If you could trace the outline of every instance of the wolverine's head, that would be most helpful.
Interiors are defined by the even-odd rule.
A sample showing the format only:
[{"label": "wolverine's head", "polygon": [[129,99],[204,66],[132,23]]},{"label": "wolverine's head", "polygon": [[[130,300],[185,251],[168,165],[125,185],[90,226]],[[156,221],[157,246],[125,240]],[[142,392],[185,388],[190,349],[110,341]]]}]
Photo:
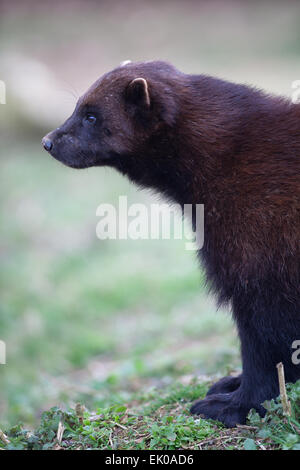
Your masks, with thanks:
[{"label": "wolverine's head", "polygon": [[153,135],[162,134],[166,128],[172,126],[176,119],[177,112],[176,99],[176,92],[173,85],[175,76],[180,80],[183,75],[170,65],[163,62],[147,62],[145,63],[127,63],[106,74],[93,84],[89,90],[78,100],[74,112],[60,127],[46,135],[42,142],[45,149],[56,159],[73,168],[84,168],[94,166],[113,165],[115,160],[130,155],[136,155]]}]

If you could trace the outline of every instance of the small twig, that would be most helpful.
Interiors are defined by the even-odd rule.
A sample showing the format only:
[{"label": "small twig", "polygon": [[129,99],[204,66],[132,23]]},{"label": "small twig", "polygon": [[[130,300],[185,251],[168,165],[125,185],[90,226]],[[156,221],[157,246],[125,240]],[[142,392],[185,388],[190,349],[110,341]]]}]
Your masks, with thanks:
[{"label": "small twig", "polygon": [[263,450],[266,450],[266,448],[263,444],[258,441],[257,442],[258,446]]},{"label": "small twig", "polygon": [[298,426],[291,422],[290,424],[294,430],[300,434],[300,428]]},{"label": "small twig", "polygon": [[256,431],[257,429],[257,427],[255,426],[243,425],[237,424],[236,426],[237,428],[251,431]]},{"label": "small twig", "polygon": [[121,423],[116,422],[112,423],[116,426],[117,426],[125,430],[127,429],[127,427],[123,425],[119,424]]},{"label": "small twig", "polygon": [[79,403],[78,402],[75,406],[75,411],[81,425],[82,423],[83,425],[83,419],[85,408],[84,406]]},{"label": "small twig", "polygon": [[112,449],[114,448],[113,442],[112,439],[112,435],[113,431],[111,430],[109,437],[109,442]]},{"label": "small twig", "polygon": [[0,439],[3,443],[7,445],[8,443],[9,445],[10,441],[1,429],[0,430]]},{"label": "small twig", "polygon": [[60,421],[58,426],[57,435],[57,440],[59,444],[61,444],[65,427],[61,421]]},{"label": "small twig", "polygon": [[232,435],[222,434],[222,435],[215,437],[211,437],[204,440],[197,444],[200,448],[204,445],[209,444],[207,445],[213,444],[219,441],[223,441],[224,439],[228,437],[229,440],[238,439],[242,438],[241,437],[240,435]]},{"label": "small twig", "polygon": [[88,418],[90,422],[98,421],[103,418],[104,415],[102,414],[97,415],[91,416]]},{"label": "small twig", "polygon": [[291,404],[287,397],[286,386],[285,382],[284,367],[282,362],[281,362],[277,364],[277,365],[279,384],[281,401],[283,409],[284,414],[287,416],[291,416]]}]

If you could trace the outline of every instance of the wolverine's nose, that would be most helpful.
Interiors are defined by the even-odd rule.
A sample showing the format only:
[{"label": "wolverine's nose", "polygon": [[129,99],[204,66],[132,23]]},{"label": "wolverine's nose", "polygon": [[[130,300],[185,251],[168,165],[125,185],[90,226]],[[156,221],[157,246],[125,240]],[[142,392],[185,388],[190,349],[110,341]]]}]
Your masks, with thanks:
[{"label": "wolverine's nose", "polygon": [[44,137],[42,140],[42,144],[45,150],[49,152],[52,149],[53,145],[52,141],[47,137]]}]

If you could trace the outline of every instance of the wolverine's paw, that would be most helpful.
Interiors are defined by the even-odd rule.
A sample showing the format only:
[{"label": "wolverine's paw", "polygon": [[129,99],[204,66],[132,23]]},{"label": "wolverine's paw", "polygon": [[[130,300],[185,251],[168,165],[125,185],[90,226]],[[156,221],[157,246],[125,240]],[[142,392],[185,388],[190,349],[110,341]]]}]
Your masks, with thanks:
[{"label": "wolverine's paw", "polygon": [[228,428],[234,427],[238,424],[245,424],[247,416],[251,408],[255,408],[259,411],[261,411],[261,407],[251,406],[251,404],[239,403],[236,399],[235,391],[234,393],[210,395],[203,400],[197,402],[192,406],[191,411],[194,414],[200,415],[202,418],[217,420],[223,423]]},{"label": "wolverine's paw", "polygon": [[236,377],[227,376],[229,377],[224,377],[214,384],[212,386],[207,393],[207,396],[215,394],[229,393],[233,392],[238,389],[241,383],[241,375],[240,375]]}]

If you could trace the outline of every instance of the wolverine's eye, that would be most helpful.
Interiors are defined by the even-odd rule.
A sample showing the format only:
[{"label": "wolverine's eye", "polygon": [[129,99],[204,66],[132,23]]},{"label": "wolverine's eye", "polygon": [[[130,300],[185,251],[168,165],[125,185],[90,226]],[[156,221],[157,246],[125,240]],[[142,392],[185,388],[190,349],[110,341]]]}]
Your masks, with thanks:
[{"label": "wolverine's eye", "polygon": [[95,124],[97,119],[94,115],[90,114],[87,114],[85,118],[86,121],[91,124]]},{"label": "wolverine's eye", "polygon": [[105,135],[107,136],[111,136],[111,132],[108,128],[104,128],[104,130],[103,130]]}]

